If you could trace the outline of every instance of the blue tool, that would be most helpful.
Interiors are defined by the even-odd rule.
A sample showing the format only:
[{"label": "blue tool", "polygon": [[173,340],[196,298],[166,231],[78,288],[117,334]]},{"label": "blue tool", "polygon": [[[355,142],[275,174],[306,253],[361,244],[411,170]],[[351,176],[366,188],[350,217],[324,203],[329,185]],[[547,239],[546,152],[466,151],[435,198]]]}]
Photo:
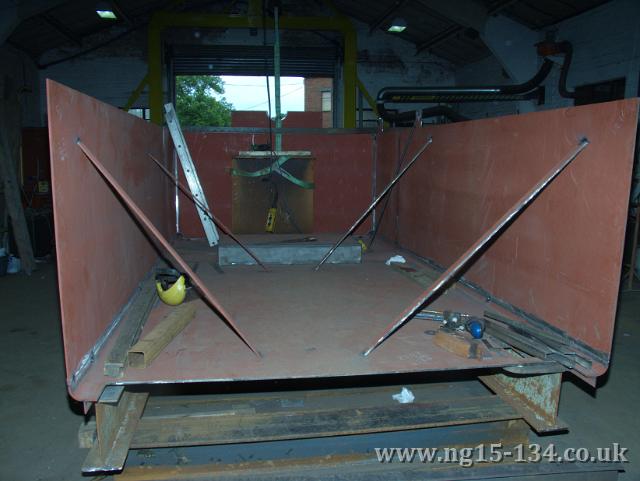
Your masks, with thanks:
[{"label": "blue tool", "polygon": [[472,316],[468,314],[454,311],[434,311],[424,310],[416,315],[416,318],[427,319],[442,322],[442,327],[445,329],[459,331],[465,330],[469,332],[474,339],[481,339],[483,336],[485,328],[485,324],[482,318]]},{"label": "blue tool", "polygon": [[466,329],[471,335],[474,339],[481,339],[484,333],[485,327],[484,323],[482,319],[476,317],[472,317],[466,322],[465,327]]}]

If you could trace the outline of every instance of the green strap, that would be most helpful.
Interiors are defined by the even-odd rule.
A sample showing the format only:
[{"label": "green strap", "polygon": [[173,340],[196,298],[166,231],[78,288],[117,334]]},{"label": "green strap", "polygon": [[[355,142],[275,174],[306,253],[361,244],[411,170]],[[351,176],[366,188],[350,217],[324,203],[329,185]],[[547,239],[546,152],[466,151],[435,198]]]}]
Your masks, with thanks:
[{"label": "green strap", "polygon": [[268,175],[273,172],[275,172],[294,184],[306,189],[314,189],[315,185],[314,183],[310,183],[297,178],[287,171],[282,166],[292,157],[286,156],[281,156],[269,166],[259,170],[251,172],[232,168],[230,171],[231,175],[246,177],[262,177]]},{"label": "green strap", "polygon": [[281,167],[276,171],[286,179],[298,186],[305,189],[315,189],[315,184],[304,181],[295,177],[290,173]]}]

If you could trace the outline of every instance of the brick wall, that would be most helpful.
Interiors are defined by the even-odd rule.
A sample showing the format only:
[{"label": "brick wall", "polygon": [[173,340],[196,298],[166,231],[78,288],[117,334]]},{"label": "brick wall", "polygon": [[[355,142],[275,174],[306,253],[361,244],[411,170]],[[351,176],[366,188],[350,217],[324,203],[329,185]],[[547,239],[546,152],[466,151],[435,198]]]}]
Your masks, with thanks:
[{"label": "brick wall", "polygon": [[[292,111],[287,113],[283,121],[283,128],[322,128],[322,120],[319,112],[298,112]],[[231,125],[234,127],[262,127],[264,128],[269,126],[269,121],[267,112],[263,111],[233,111],[231,115]],[[272,121],[272,126],[275,127],[275,122]]]},{"label": "brick wall", "polygon": [[333,88],[333,79],[329,78],[307,78],[304,80],[305,94],[305,103],[304,110],[310,112],[322,112],[322,127],[327,128],[333,127],[333,114],[332,110],[328,111],[323,111],[322,106],[322,92],[332,92]]}]

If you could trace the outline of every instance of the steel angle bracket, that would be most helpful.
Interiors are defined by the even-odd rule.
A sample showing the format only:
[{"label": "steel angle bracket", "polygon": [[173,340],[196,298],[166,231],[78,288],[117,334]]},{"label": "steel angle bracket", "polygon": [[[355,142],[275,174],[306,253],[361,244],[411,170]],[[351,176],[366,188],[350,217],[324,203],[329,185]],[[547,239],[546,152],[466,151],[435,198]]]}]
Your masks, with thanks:
[{"label": "steel angle bracket", "polygon": [[513,376],[502,374],[497,374],[479,377],[480,381],[523,416],[524,420],[539,434],[567,430],[567,425],[558,418],[558,413],[561,385],[562,373],[547,374],[530,376]]},{"label": "steel angle bracket", "polygon": [[108,403],[99,402],[95,405],[97,437],[84,462],[82,469],[83,474],[92,474],[100,472],[110,472],[121,471],[124,466],[135,430],[146,405],[149,393],[124,391],[119,394],[118,399]]}]

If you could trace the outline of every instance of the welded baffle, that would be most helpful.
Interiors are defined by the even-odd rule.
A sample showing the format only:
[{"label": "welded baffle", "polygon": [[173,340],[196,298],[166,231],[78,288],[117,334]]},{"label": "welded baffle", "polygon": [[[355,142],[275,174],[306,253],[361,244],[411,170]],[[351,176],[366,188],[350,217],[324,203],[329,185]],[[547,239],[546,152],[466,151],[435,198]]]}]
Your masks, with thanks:
[{"label": "welded baffle", "polygon": [[469,249],[465,252],[422,293],[387,327],[383,333],[362,355],[367,356],[401,327],[414,317],[417,312],[427,306],[442,289],[446,285],[472,263],[486,246],[501,234],[522,211],[534,201],[537,197],[589,144],[588,139],[584,138],[579,143],[577,147],[570,153],[568,157],[556,164],[546,175],[527,192],[492,226],[479,237]]},{"label": "welded baffle", "polygon": [[125,204],[130,212],[143,227],[145,232],[150,235],[156,245],[162,248],[168,255],[168,259],[176,269],[186,274],[197,291],[202,295],[203,299],[222,319],[252,352],[258,356],[261,356],[236,325],[231,314],[227,311],[216,297],[211,293],[206,285],[189,265],[155,226],[146,215],[98,159],[94,153],[79,139],[75,142],[103,178],[108,185],[112,187],[116,194]]},{"label": "welded baffle", "polygon": [[209,207],[184,137],[179,122],[178,118],[172,103],[166,103],[164,107],[166,121],[170,133],[189,187],[193,197],[200,202],[196,204],[196,208],[206,235],[209,245],[214,246],[218,244],[219,240],[219,235],[215,225],[208,213]]},{"label": "welded baffle", "polygon": [[432,138],[430,136],[427,140],[414,156],[397,174],[392,180],[353,224],[347,231],[329,250],[315,267],[316,272],[320,268],[341,244],[357,229],[378,204],[393,188],[410,168],[418,159],[432,142]]}]

